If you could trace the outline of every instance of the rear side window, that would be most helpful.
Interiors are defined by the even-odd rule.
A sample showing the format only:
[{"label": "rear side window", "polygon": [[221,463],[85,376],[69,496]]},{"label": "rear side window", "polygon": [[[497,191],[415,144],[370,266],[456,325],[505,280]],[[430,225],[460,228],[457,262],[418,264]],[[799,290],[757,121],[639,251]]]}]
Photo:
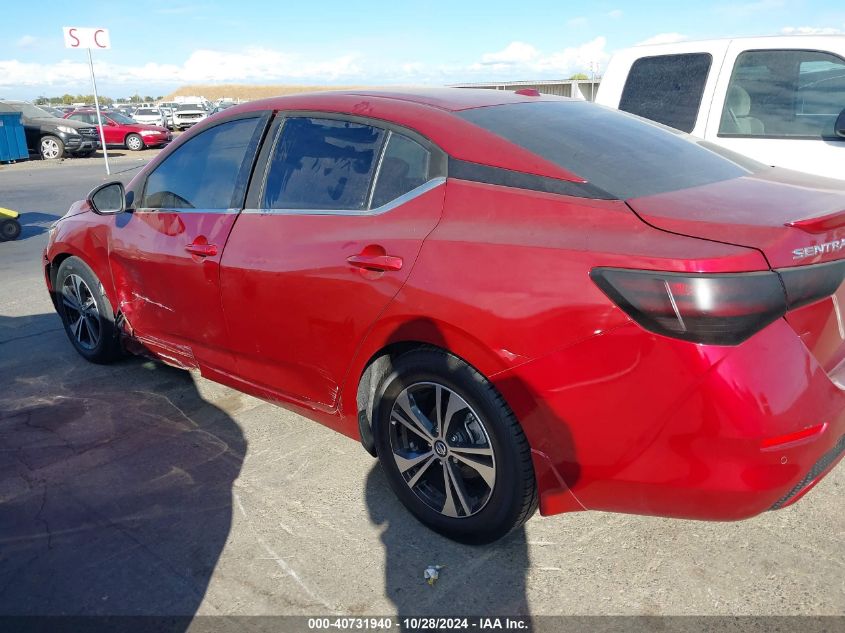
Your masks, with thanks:
[{"label": "rear side window", "polygon": [[759,165],[747,159],[743,165],[702,146],[686,135],[615,110],[580,101],[548,101],[543,102],[504,105],[465,110],[458,115],[588,180],[590,184],[619,199],[629,199],[697,186],[751,174],[750,167]]},{"label": "rear side window", "polygon": [[414,140],[395,132],[389,132],[388,137],[378,169],[378,175],[373,191],[370,207],[377,208],[409,192],[425,183],[428,179],[430,158],[429,152]]},{"label": "rear side window", "polygon": [[286,119],[273,149],[267,174],[262,207],[269,209],[363,210],[367,208],[370,188],[386,134],[384,130],[368,125],[342,120],[294,117]]},{"label": "rear side window", "polygon": [[845,108],[845,59],[826,52],[807,50],[761,50],[743,52],[737,58],[731,77],[723,109],[719,131],[720,136],[784,138],[788,137],[838,139],[834,131],[836,118]]},{"label": "rear side window", "polygon": [[707,53],[692,53],[649,57],[638,59],[632,65],[620,100],[619,109],[644,117],[686,132],[692,132],[697,119],[707,78],[712,62],[712,56]]},{"label": "rear side window", "polygon": [[242,196],[251,161],[257,145],[257,134],[260,118],[246,118],[226,122],[206,130],[187,141],[166,158],[148,177],[141,207],[153,209],[194,209],[213,210],[227,209],[239,206],[242,201],[235,199]]}]

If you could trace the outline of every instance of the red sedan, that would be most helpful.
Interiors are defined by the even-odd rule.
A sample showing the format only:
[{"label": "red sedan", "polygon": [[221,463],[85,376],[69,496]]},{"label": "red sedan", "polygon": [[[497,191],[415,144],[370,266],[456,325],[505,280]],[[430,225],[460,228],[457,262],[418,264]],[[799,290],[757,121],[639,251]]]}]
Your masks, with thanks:
[{"label": "red sedan", "polygon": [[[101,112],[103,134],[107,146],[120,146],[135,152],[146,148],[163,146],[172,140],[172,135],[170,131],[163,127],[139,123],[119,112],[113,111]],[[98,124],[96,110],[92,109],[78,109],[68,114],[64,118],[82,121],[97,126]]]},{"label": "red sedan", "polygon": [[524,522],[538,506],[543,515],[589,509],[714,520],[736,520],[795,503],[833,467],[845,449],[845,327],[840,307],[845,298],[845,183],[774,169],[633,116],[581,102],[529,93],[445,89],[420,92],[350,92],[292,96],[243,104],[196,126],[153,160],[126,188],[116,182],[97,189],[53,227],[43,261],[47,284],[72,345],[90,362],[110,362],[128,348],[285,406],[360,441],[380,461],[390,484],[406,507],[426,525],[457,540],[488,543]]}]

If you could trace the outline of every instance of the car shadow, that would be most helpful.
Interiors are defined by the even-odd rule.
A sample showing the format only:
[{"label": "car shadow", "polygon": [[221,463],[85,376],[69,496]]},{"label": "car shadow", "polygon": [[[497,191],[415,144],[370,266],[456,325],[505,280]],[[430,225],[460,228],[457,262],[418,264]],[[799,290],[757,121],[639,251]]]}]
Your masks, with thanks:
[{"label": "car shadow", "polygon": [[185,629],[201,603],[230,530],[232,518],[232,484],[239,474],[247,446],[239,426],[225,411],[203,400],[190,373],[139,358],[129,358],[109,366],[90,365],[78,357],[66,339],[57,315],[40,314],[19,319],[0,316],[0,374],[4,380],[0,397],[0,531],[0,615],[165,615],[180,616],[166,630]]},{"label": "car shadow", "polygon": [[[370,471],[365,484],[365,498],[371,522],[383,528],[380,538],[384,547],[384,576],[385,595],[394,605],[402,630],[407,628],[400,618],[434,616],[452,617],[463,616],[529,616],[529,608],[526,592],[526,578],[530,563],[525,528],[520,527],[500,541],[481,547],[460,544],[440,536],[422,525],[404,508],[391,489],[380,466],[376,463]],[[426,567],[440,565],[438,580],[430,586],[423,577]]]},{"label": "car shadow", "polygon": [[21,233],[17,240],[18,241],[44,234],[49,230],[50,225],[58,219],[60,215],[36,212],[24,212],[20,214],[19,220],[21,224]]},{"label": "car shadow", "polygon": [[[443,537],[423,526],[404,507],[393,492],[380,466],[376,464],[369,472],[365,486],[365,498],[371,522],[383,527],[381,539],[384,546],[385,566],[385,594],[393,604],[399,616],[521,616],[527,626],[531,626],[526,590],[526,579],[530,563],[526,526],[521,526],[497,542],[481,546],[459,544]],[[558,438],[569,447],[566,452],[573,464],[577,464],[574,443],[565,423],[555,418],[529,386],[512,376],[505,381],[499,380],[497,385],[516,402],[508,402],[519,418],[552,420],[558,429]],[[399,327],[386,339],[388,344],[409,341],[424,341],[445,349],[455,349],[448,338],[433,320],[418,318]],[[439,579],[431,586],[422,577],[428,566],[442,565]],[[572,469],[567,484],[574,485],[579,475],[577,469]]]}]

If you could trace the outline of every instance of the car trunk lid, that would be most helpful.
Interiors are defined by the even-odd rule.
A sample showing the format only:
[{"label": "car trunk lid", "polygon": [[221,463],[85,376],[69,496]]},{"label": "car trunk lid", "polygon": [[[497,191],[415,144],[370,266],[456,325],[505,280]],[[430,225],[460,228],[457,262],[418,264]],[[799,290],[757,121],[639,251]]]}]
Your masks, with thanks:
[{"label": "car trunk lid", "polygon": [[780,169],[771,169],[761,173],[717,182],[697,187],[628,200],[628,204],[643,221],[664,231],[759,249],[773,268],[812,264],[841,259],[845,254],[845,181],[833,180]]},{"label": "car trunk lid", "polygon": [[845,182],[779,169],[770,169],[759,173],[687,189],[627,200],[628,205],[646,223],[663,231],[758,249],[781,276],[790,306],[785,318],[828,372],[837,375],[845,362],[845,327],[840,307],[845,308],[845,193]]}]

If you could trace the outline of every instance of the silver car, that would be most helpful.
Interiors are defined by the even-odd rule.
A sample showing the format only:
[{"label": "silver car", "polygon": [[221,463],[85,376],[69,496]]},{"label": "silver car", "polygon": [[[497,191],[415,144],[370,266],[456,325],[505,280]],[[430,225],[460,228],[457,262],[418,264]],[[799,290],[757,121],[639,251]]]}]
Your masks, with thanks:
[{"label": "silver car", "polygon": [[132,114],[132,118],[139,123],[154,125],[162,127],[167,127],[167,115],[159,108],[139,108]]}]

